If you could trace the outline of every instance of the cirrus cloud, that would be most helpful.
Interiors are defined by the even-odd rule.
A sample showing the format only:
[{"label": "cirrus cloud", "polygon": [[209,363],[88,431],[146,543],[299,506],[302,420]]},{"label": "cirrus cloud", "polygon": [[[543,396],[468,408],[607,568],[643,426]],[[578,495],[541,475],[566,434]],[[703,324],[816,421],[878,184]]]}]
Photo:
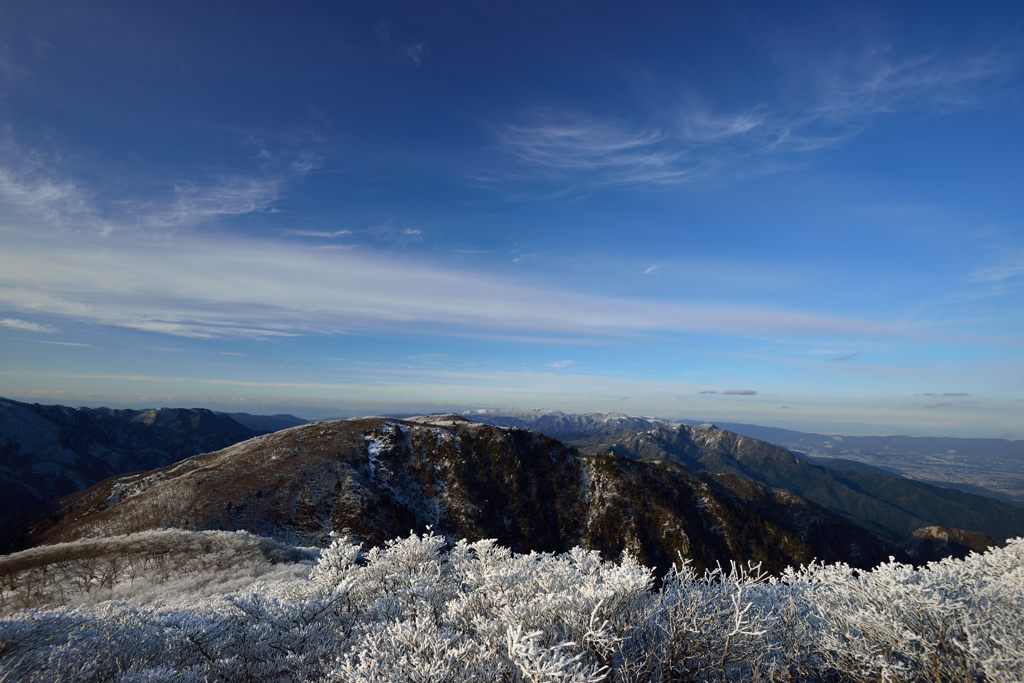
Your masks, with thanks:
[{"label": "cirrus cloud", "polygon": [[0,320],[0,327],[5,327],[11,329],[36,333],[54,333],[58,331],[56,327],[15,318],[4,318]]}]

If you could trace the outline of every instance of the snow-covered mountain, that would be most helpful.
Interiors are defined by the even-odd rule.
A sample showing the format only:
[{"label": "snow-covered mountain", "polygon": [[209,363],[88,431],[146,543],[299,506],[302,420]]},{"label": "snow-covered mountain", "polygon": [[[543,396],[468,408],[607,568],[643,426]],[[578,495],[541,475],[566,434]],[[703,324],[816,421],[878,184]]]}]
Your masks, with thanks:
[{"label": "snow-covered mountain", "polygon": [[562,551],[580,544],[614,558],[626,549],[651,566],[666,568],[681,554],[704,568],[732,560],[761,562],[768,571],[818,558],[868,566],[901,552],[868,532],[797,495],[727,473],[693,473],[674,462],[645,463],[609,454],[584,454],[540,433],[469,422],[456,416],[406,419],[366,418],[315,423],[277,432],[153,471],[114,478],[63,500],[58,515],[35,531],[34,541],[47,543],[162,528],[243,530],[303,545],[325,544],[333,531],[349,533],[372,545],[427,526],[452,538],[493,538],[516,551]]},{"label": "snow-covered mountain", "polygon": [[657,418],[631,416],[620,413],[594,413],[576,414],[544,409],[515,411],[488,409],[474,409],[463,413],[463,416],[472,421],[507,427],[517,427],[539,432],[563,441],[599,435],[617,433],[627,430],[642,430],[674,423]]}]

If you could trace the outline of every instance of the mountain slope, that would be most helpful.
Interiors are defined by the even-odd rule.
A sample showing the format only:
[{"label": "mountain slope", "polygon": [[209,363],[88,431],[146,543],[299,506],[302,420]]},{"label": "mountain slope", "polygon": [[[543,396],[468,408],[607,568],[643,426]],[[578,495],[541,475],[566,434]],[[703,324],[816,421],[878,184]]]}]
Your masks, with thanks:
[{"label": "mountain slope", "polygon": [[56,542],[171,526],[187,529],[241,529],[302,544],[325,544],[331,531],[344,531],[374,545],[428,525],[452,538],[493,538],[516,550],[562,551],[577,545],[598,549],[612,558],[626,548],[650,565],[667,568],[681,553],[703,568],[731,560],[761,562],[768,571],[818,558],[868,567],[900,551],[801,497],[728,475],[691,473],[677,464],[636,462],[610,455],[584,455],[546,436],[522,430],[472,424],[455,417],[400,420],[369,418],[311,424],[267,435],[152,472],[116,478],[63,500],[59,513],[35,531],[35,542]]},{"label": "mountain slope", "polygon": [[117,474],[162,466],[188,456],[218,449],[251,437],[257,433],[225,415],[202,409],[113,410],[38,405],[0,399],[0,485],[5,494],[0,501],[0,546],[12,543],[20,520],[29,519],[46,505],[60,497]]},{"label": "mountain slope", "polygon": [[836,462],[826,468],[783,448],[708,425],[675,425],[587,438],[575,443],[584,450],[613,452],[621,456],[639,460],[676,462],[695,472],[710,471],[747,477],[765,485],[789,490],[893,541],[905,540],[919,527],[936,525],[979,532],[1000,540],[1024,533],[1024,510],[989,498],[921,483],[883,470],[853,463],[846,467]]},{"label": "mountain slope", "polygon": [[720,423],[721,427],[740,434],[763,440],[822,459],[839,458],[858,461],[891,470],[910,478],[988,496],[993,496],[1018,505],[1024,504],[1024,441],[988,438],[885,436],[857,436],[827,435],[738,423]]},{"label": "mountain slope", "polygon": [[268,433],[306,424],[308,421],[290,414],[258,415],[244,413],[218,413],[229,417],[245,427],[256,433]]}]

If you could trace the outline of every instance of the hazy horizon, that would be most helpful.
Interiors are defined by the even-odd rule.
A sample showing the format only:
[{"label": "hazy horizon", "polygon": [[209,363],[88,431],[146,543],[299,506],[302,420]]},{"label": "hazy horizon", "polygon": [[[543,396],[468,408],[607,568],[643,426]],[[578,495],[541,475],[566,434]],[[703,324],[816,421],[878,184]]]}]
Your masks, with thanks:
[{"label": "hazy horizon", "polygon": [[[331,405],[288,404],[204,401],[192,402],[130,402],[63,399],[54,398],[5,396],[7,399],[45,405],[66,405],[71,407],[125,409],[139,410],[163,408],[206,409],[218,412],[260,415],[288,414],[303,419],[312,421],[374,416],[408,416],[438,414],[466,414],[476,411],[486,411],[500,416],[534,411],[575,413],[555,406],[460,404],[424,403],[416,404],[363,404],[353,401]],[[789,419],[782,418],[765,422],[739,415],[699,415],[669,414],[656,411],[595,410],[582,412],[623,414],[628,416],[652,418],[691,423],[729,423],[746,424],[830,435],[859,436],[899,436],[965,438],[992,438],[1021,441],[1020,435],[1010,431],[995,435],[986,433],[964,433],[937,428],[932,431],[901,430],[897,429],[885,430],[868,423],[831,422],[827,420],[809,421],[798,414]]]},{"label": "hazy horizon", "polygon": [[833,433],[1024,437],[1024,134],[1024,7],[1009,1],[947,7],[921,2],[854,5],[717,3],[712,6],[521,3],[511,6],[310,3],[301,10],[230,2],[189,6],[43,1],[7,4],[0,18],[0,396],[65,404],[211,406],[257,413],[358,409],[499,406],[733,421]]}]

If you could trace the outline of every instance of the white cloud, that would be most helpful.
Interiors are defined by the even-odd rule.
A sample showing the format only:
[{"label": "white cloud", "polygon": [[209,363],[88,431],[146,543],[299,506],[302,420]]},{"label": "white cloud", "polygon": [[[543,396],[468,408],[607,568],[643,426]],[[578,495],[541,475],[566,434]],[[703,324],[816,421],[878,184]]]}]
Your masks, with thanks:
[{"label": "white cloud", "polygon": [[513,331],[531,334],[573,334],[604,337],[643,331],[745,333],[772,331],[810,331],[858,335],[901,334],[897,325],[792,310],[605,297],[514,281],[470,270],[447,268],[427,262],[368,251],[325,251],[281,242],[241,238],[225,239],[192,233],[185,239],[159,241],[128,236],[111,243],[81,236],[55,241],[36,234],[9,236],[0,263],[0,305],[12,309],[176,335],[202,337],[252,337],[378,329],[455,332]]},{"label": "white cloud", "polygon": [[425,58],[429,53],[429,49],[424,43],[416,43],[404,47],[404,55],[416,66],[420,66]]},{"label": "white cloud", "polygon": [[1024,275],[1024,251],[1018,251],[1010,254],[997,263],[974,270],[967,278],[968,282],[974,284],[985,284],[996,283],[1019,277]]},{"label": "white cloud", "polygon": [[703,390],[698,393],[705,395],[715,395],[738,396],[753,396],[758,394],[758,390],[746,389],[729,389],[725,390]]},{"label": "white cloud", "polygon": [[597,181],[629,184],[677,184],[688,179],[692,172],[682,153],[663,132],[656,130],[634,130],[609,122],[573,115],[537,112],[526,123],[501,127],[496,131],[498,146],[523,165],[550,176],[559,177],[569,173],[590,173]]},{"label": "white cloud", "polygon": [[317,238],[322,238],[326,239],[352,235],[353,230],[344,229],[329,231],[301,230],[297,229],[287,229],[282,231],[282,234],[288,236],[295,236]]},{"label": "white cloud", "polygon": [[646,275],[656,275],[659,270],[659,266],[653,265],[644,269],[643,274]]},{"label": "white cloud", "polygon": [[93,347],[92,344],[77,342],[71,342],[53,341],[41,340],[39,343],[58,346],[71,347],[83,347],[81,348]]},{"label": "white cloud", "polygon": [[559,369],[563,369],[568,368],[576,364],[576,360],[566,359],[553,361],[547,365],[549,367]]},{"label": "white cloud", "polygon": [[387,22],[383,21],[378,21],[374,28],[374,33],[381,45],[385,47],[391,45],[391,37]]},{"label": "white cloud", "polygon": [[305,152],[299,154],[290,164],[290,169],[295,175],[303,176],[308,174],[323,167],[324,163],[323,159],[319,154],[311,152]]},{"label": "white cloud", "polygon": [[76,198],[79,191],[73,183],[56,183],[46,179],[35,180],[24,175],[20,176],[7,168],[0,168],[0,196],[5,202],[24,207],[40,207],[63,203]]},{"label": "white cloud", "polygon": [[134,215],[143,219],[147,226],[157,228],[190,226],[205,220],[228,216],[238,216],[268,210],[280,196],[283,181],[276,178],[231,177],[222,179],[211,185],[193,183],[179,184],[174,187],[174,199],[167,204],[157,203],[132,207]]},{"label": "white cloud", "polygon": [[4,44],[0,44],[0,84],[7,83],[13,83],[22,80],[27,73],[27,69],[23,66],[17,63],[12,56],[10,46]]},{"label": "white cloud", "polygon": [[59,330],[52,326],[33,322],[15,318],[4,318],[0,320],[0,326],[12,329],[37,333],[54,333]]},{"label": "white cloud", "polygon": [[903,107],[914,106],[915,101],[935,105],[954,107],[973,104],[980,96],[976,89],[980,84],[1012,74],[1019,69],[1018,59],[1006,56],[982,55],[953,60],[945,60],[929,55],[919,55],[895,61],[885,59],[884,51],[875,50],[859,60],[846,61],[818,70],[819,103],[813,113],[835,119],[863,118],[870,115],[890,112]]},{"label": "white cloud", "polygon": [[737,111],[720,111],[690,98],[677,108],[676,116],[661,116],[658,122],[642,128],[570,112],[535,111],[522,121],[497,127],[494,135],[499,148],[515,162],[517,168],[503,176],[490,174],[492,180],[577,179],[594,183],[662,188],[700,182],[727,172],[756,172],[756,165],[778,155],[810,153],[838,145],[858,135],[875,117],[926,105],[933,111],[971,106],[984,98],[983,87],[1019,70],[1018,60],[987,56],[945,61],[932,57],[915,57],[897,61],[887,59],[877,50],[855,57],[846,55],[832,64],[817,64],[804,80],[813,84],[812,89],[788,105],[767,106],[761,102]]},{"label": "white cloud", "polygon": [[683,139],[696,144],[709,144],[718,143],[749,134],[766,125],[769,113],[765,107],[756,107],[750,111],[733,114],[716,114],[704,107],[690,106],[681,118],[680,134]]},{"label": "white cloud", "polygon": [[163,233],[192,228],[224,218],[264,212],[275,213],[273,205],[280,197],[288,183],[306,174],[320,162],[315,154],[300,154],[291,164],[281,165],[273,172],[256,176],[226,175],[205,182],[191,181],[171,184],[164,195],[144,199],[132,198],[100,202],[80,185],[59,178],[43,155],[5,139],[0,139],[0,151],[6,165],[0,166],[0,231],[33,232],[52,235],[55,230],[70,234],[88,233],[106,237],[142,230]]},{"label": "white cloud", "polygon": [[[173,232],[132,229],[129,223],[118,224],[117,239],[105,237],[108,226],[80,189],[48,179],[22,181],[7,170],[0,174],[0,190],[24,200],[0,205],[0,227],[5,249],[0,254],[0,308],[186,337],[274,337],[387,329],[403,333],[482,334],[515,334],[535,337],[604,339],[641,333],[715,333],[743,335],[771,332],[810,332],[857,336],[906,334],[907,330],[895,324],[785,309],[601,296],[471,270],[447,267],[424,258],[400,257],[370,250],[322,249],[287,241],[228,236],[202,229],[208,219],[260,210],[276,197],[281,188],[275,181],[233,180],[208,188],[184,186],[172,206],[127,202],[136,211],[135,222],[144,226],[173,223],[180,226]],[[603,148],[613,153],[631,148],[629,143],[606,141]]]}]

